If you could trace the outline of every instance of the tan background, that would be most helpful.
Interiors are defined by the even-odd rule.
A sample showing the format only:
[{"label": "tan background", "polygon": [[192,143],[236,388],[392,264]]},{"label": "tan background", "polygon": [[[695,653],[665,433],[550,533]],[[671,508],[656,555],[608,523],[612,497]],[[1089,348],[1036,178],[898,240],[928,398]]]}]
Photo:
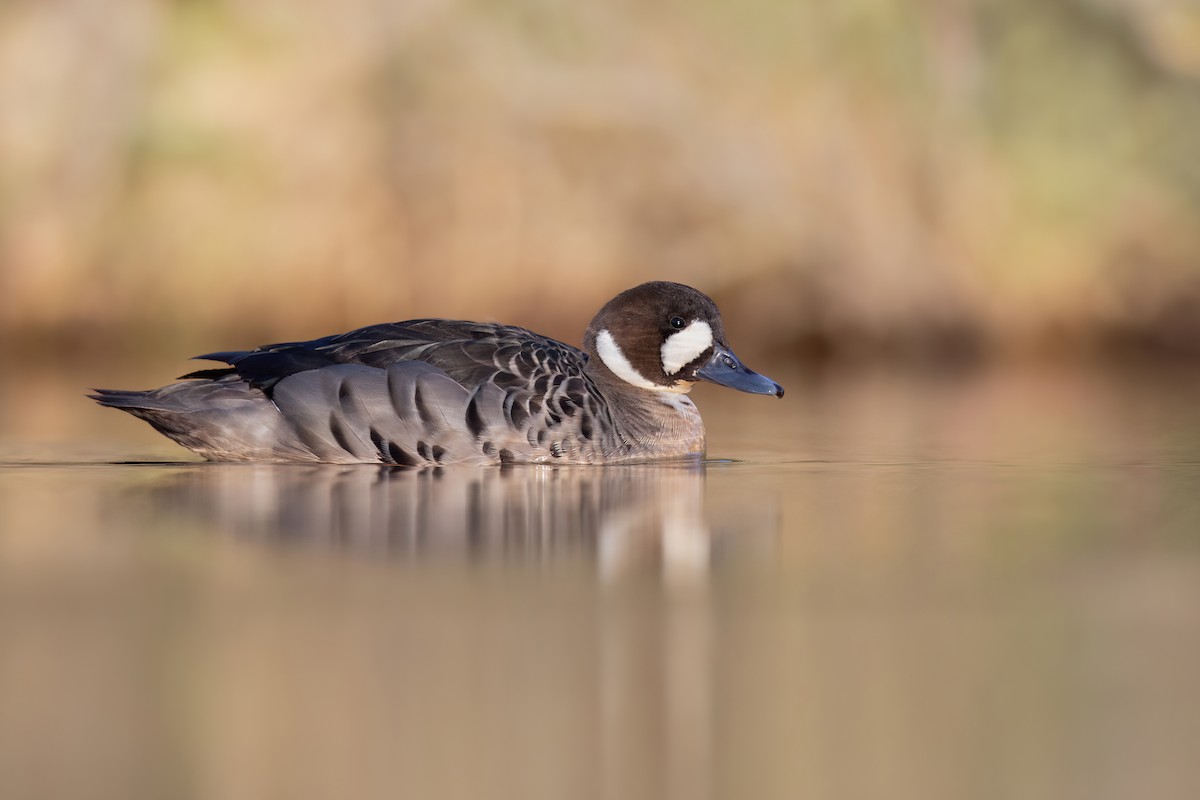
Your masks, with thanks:
[{"label": "tan background", "polygon": [[688,281],[718,298],[743,349],[791,353],[997,350],[1039,354],[1133,343],[1176,352],[1200,349],[1200,9],[1182,0],[1073,0],[784,3],[767,0],[701,0],[667,3],[407,0],[191,0],[183,2],[64,0],[0,5],[0,330],[7,352],[181,352],[317,335],[372,322],[423,315],[493,318],[535,326],[574,342],[590,314],[614,292],[651,277]]}]

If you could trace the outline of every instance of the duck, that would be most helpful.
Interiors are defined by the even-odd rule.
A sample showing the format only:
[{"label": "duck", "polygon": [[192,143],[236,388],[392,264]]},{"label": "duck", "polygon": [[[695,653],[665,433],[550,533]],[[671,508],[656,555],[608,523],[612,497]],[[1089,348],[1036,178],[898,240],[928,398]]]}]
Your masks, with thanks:
[{"label": "duck", "polygon": [[695,288],[679,283],[653,280],[622,292],[602,306],[585,330],[581,349],[519,327],[496,323],[427,318],[373,325],[313,340],[270,344],[253,349],[215,352],[194,357],[225,366],[196,370],[161,388],[144,391],[96,389],[88,396],[103,406],[119,409],[143,420],[170,439],[210,461],[241,462],[371,464],[423,468],[460,464],[608,464],[705,457],[703,420],[688,393],[701,380],[749,393],[783,397],[783,386],[743,365],[728,344],[721,315],[714,301]]}]

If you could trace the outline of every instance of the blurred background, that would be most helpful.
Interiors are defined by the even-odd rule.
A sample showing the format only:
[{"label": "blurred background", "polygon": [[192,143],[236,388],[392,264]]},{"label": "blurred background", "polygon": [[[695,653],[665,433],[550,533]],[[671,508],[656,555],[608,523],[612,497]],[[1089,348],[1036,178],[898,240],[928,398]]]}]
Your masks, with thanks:
[{"label": "blurred background", "polygon": [[784,3],[773,0],[565,3],[542,0],[311,0],[302,6],[280,0],[8,1],[0,5],[0,348],[7,357],[181,354],[318,335],[374,322],[426,315],[496,319],[537,327],[574,343],[600,303],[627,286],[655,277],[689,282],[712,294],[725,311],[739,350],[806,356],[1153,353],[1200,354],[1200,6],[1191,0],[953,0]]}]

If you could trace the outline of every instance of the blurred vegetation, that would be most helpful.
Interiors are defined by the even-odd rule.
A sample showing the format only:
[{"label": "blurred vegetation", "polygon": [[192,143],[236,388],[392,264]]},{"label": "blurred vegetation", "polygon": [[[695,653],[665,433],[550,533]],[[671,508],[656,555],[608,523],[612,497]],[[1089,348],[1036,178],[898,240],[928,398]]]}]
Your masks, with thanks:
[{"label": "blurred vegetation", "polygon": [[1104,350],[1116,346],[1200,353],[1200,6],[1192,0],[848,0],[836,3],[724,0],[559,3],[548,0],[120,0],[7,1],[0,10],[0,347],[84,351],[97,346],[228,346],[322,334],[344,327],[421,315],[495,318],[532,325],[575,342],[591,313],[614,292],[651,277],[686,281],[717,297],[744,347],[808,353]]}]

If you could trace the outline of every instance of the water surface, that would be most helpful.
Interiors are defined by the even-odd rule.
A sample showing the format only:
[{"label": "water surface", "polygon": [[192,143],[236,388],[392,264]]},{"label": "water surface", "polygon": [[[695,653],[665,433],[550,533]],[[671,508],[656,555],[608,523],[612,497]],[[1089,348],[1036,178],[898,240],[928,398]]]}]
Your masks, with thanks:
[{"label": "water surface", "polygon": [[414,470],[198,464],[134,420],[86,405],[69,379],[51,374],[0,387],[0,632],[0,797],[111,798],[461,797],[466,798],[1196,798],[1200,785],[1200,382],[1176,370],[1118,372],[1042,369],[952,376],[875,372],[829,377],[789,375],[784,401],[697,390],[710,433],[710,461],[702,465]]}]

